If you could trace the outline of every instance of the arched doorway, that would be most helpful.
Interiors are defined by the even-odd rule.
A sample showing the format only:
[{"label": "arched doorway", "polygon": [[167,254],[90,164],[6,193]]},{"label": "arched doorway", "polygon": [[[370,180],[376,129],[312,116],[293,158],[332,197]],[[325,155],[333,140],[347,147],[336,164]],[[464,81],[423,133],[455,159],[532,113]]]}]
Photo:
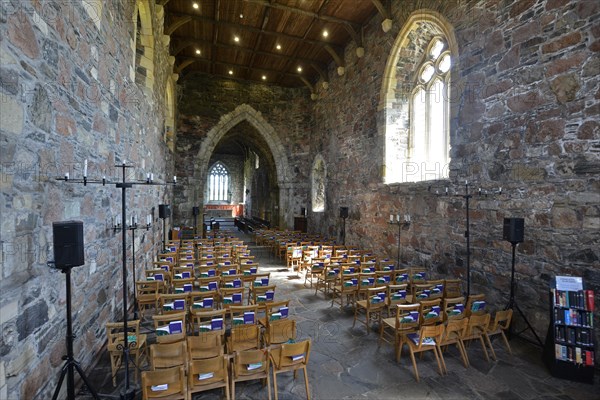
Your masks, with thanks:
[{"label": "arched doorway", "polygon": [[261,114],[248,105],[242,104],[230,113],[222,116],[219,122],[208,132],[207,137],[203,142],[196,158],[193,182],[202,189],[197,191],[199,197],[194,203],[204,205],[210,202],[207,197],[209,169],[217,162],[222,162],[231,173],[229,205],[244,204],[244,215],[268,220],[272,226],[285,227],[291,225],[293,212],[288,205],[290,203],[289,194],[288,161],[283,145],[271,125],[263,118]]}]

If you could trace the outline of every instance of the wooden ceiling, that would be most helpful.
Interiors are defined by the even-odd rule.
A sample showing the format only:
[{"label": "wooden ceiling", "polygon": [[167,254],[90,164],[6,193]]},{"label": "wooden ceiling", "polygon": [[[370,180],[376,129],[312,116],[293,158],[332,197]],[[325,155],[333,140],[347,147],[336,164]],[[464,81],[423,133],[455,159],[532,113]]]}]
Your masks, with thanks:
[{"label": "wooden ceiling", "polygon": [[343,67],[344,47],[353,40],[357,47],[362,47],[362,28],[378,11],[385,16],[389,7],[389,1],[383,0],[158,0],[165,8],[165,33],[171,36],[171,55],[176,56],[175,72],[184,76],[194,71],[235,79],[262,82],[287,87],[297,87],[305,85],[312,89],[319,78],[329,82],[327,75],[328,65],[334,62],[336,67]]}]

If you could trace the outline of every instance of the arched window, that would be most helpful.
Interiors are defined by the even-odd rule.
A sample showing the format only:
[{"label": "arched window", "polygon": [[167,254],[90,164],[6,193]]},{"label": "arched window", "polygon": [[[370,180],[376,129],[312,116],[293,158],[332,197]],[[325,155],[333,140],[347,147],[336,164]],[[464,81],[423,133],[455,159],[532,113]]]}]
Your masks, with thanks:
[{"label": "arched window", "polygon": [[209,201],[229,201],[229,173],[225,166],[220,162],[216,162],[210,170],[208,177],[208,197]]},{"label": "arched window", "polygon": [[386,65],[380,100],[380,109],[383,114],[382,125],[384,136],[383,166],[382,173],[386,184],[444,179],[449,177],[450,155],[450,123],[455,117],[456,107],[451,106],[451,98],[461,98],[460,90],[451,82],[453,71],[457,69],[458,48],[453,28],[442,15],[434,11],[421,9],[412,13],[399,33],[394,44]]},{"label": "arched window", "polygon": [[326,170],[325,163],[321,155],[318,155],[315,160],[313,166],[311,177],[312,193],[312,212],[323,212],[325,209],[325,188]]},{"label": "arched window", "polygon": [[410,130],[408,152],[408,161],[404,173],[405,181],[420,181],[434,179],[446,178],[448,173],[449,149],[449,90],[451,57],[444,39],[435,36],[430,42],[419,67],[410,103]]}]

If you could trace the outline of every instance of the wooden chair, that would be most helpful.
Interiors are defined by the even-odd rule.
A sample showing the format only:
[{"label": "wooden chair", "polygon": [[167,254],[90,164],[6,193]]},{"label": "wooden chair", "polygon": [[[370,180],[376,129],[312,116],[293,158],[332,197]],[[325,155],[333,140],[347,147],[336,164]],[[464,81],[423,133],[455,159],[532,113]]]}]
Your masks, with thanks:
[{"label": "wooden chair", "polygon": [[512,317],[513,312],[512,308],[507,310],[497,311],[494,319],[489,325],[486,331],[486,335],[488,339],[488,343],[492,354],[492,358],[496,360],[495,352],[492,346],[490,336],[492,336],[500,334],[502,337],[508,351],[512,356],[512,351],[509,343],[505,334],[505,331],[509,329]]},{"label": "wooden chair", "polygon": [[161,314],[188,312],[188,306],[189,298],[188,293],[178,293],[176,294],[161,294],[159,297],[159,307]]},{"label": "wooden chair", "polygon": [[158,343],[169,343],[184,340],[186,335],[186,312],[181,312],[177,313],[172,313],[161,315],[154,315],[153,317],[156,334],[156,339]]},{"label": "wooden chair", "polygon": [[244,300],[245,288],[223,288],[220,290],[221,304],[221,308],[228,310],[230,306],[241,306],[244,304]]},{"label": "wooden chair", "polygon": [[312,264],[307,270],[305,276],[304,286],[306,287],[308,282],[310,284],[309,288],[313,288],[313,283],[318,281],[318,279],[324,272],[326,267],[324,260],[320,260],[317,262]]},{"label": "wooden chair", "polygon": [[376,287],[375,280],[376,278],[375,273],[359,273],[358,286],[356,296],[357,300],[366,298],[368,294],[368,289]]},{"label": "wooden chair", "polygon": [[203,332],[196,336],[186,336],[188,354],[187,355],[188,361],[218,357],[224,354],[223,338],[219,332]]},{"label": "wooden chair", "polygon": [[344,300],[346,300],[346,305],[353,305],[356,299],[356,295],[358,287],[359,274],[345,274],[341,273],[343,274],[339,274],[339,279],[337,283],[333,286],[333,293],[331,307],[336,302],[340,303],[340,308],[343,309],[344,305]]},{"label": "wooden chair", "polygon": [[217,357],[190,361],[188,372],[188,398],[191,399],[193,394],[222,387],[225,391],[226,399],[230,400],[229,383],[229,377],[228,358],[223,355]]},{"label": "wooden chair", "polygon": [[[421,308],[421,304],[397,304],[394,317],[383,319],[380,328],[379,344],[383,341],[390,343],[393,341],[396,359],[398,363],[400,360],[402,348],[407,341],[407,336],[417,332],[419,328],[419,312]],[[386,329],[392,331],[392,334],[386,334]]]},{"label": "wooden chair", "polygon": [[219,294],[217,290],[212,290],[210,291],[193,292],[188,295],[190,313],[195,310],[201,310],[205,311],[214,310],[218,309],[220,305],[220,301]]},{"label": "wooden chair", "polygon": [[275,397],[275,400],[278,400],[277,379],[277,374],[285,372],[294,371],[294,377],[295,379],[297,370],[301,369],[304,375],[307,400],[310,400],[310,394],[307,370],[306,368],[309,360],[311,341],[310,339],[296,343],[283,344],[278,348],[272,349],[270,354],[273,373],[273,381]]},{"label": "wooden chair", "polygon": [[[107,339],[108,341],[107,347],[110,358],[113,384],[116,388],[116,375],[123,362],[123,348],[125,337],[125,327],[123,322],[110,322],[106,324]],[[127,321],[127,338],[130,355],[135,361],[136,369],[134,370],[138,371],[141,366],[142,357],[148,357],[147,346],[147,334],[140,334],[140,320]],[[136,372],[135,375],[135,381],[137,384],[139,372]]]},{"label": "wooden chair", "polygon": [[178,366],[183,366],[185,370],[187,367],[187,348],[186,341],[178,341],[180,342],[166,343],[158,343],[150,345],[150,357],[152,370],[163,369]]},{"label": "wooden chair", "polygon": [[[442,337],[439,343],[439,348],[446,347],[452,344],[456,344],[466,369],[469,365],[469,362],[463,340],[467,328],[468,320],[464,318],[459,319],[452,319],[448,320]],[[448,373],[443,356],[442,359],[442,365],[445,372]]]},{"label": "wooden chair", "polygon": [[251,289],[250,293],[251,295],[249,299],[249,304],[262,305],[273,302],[274,300],[276,285],[270,285],[268,286],[262,286],[258,287],[254,286]]},{"label": "wooden chair", "polygon": [[264,316],[258,318],[258,323],[262,326],[266,328],[271,321],[288,318],[289,316],[289,300],[282,300],[284,301],[279,301],[265,304]]},{"label": "wooden chair", "polygon": [[409,334],[407,342],[417,382],[419,382],[419,376],[415,356],[416,353],[423,353],[429,351],[433,351],[437,362],[440,375],[444,375],[443,364],[443,356],[439,344],[441,341],[444,331],[444,325],[430,325],[421,327],[418,334]]},{"label": "wooden chair", "polygon": [[232,358],[231,373],[231,396],[233,400],[235,400],[235,383],[240,382],[259,379],[263,380],[263,386],[266,384],[268,392],[268,399],[271,400],[270,373],[270,353],[268,349],[264,350],[248,350],[235,353]]},{"label": "wooden chair", "polygon": [[367,335],[370,331],[370,327],[371,315],[375,315],[380,326],[382,322],[382,313],[386,305],[387,289],[384,285],[379,287],[369,288],[367,292],[367,298],[363,300],[357,300],[355,308],[353,326],[354,327],[360,313],[364,312],[365,316],[365,320],[360,320],[367,328]]},{"label": "wooden chair", "polygon": [[136,281],[136,300],[138,305],[138,309],[140,313],[140,318],[143,320],[145,311],[149,309],[154,309],[155,313],[158,309],[158,301],[161,287],[163,283],[159,281]]},{"label": "wooden chair", "polygon": [[484,339],[488,339],[487,340],[489,344],[489,338],[487,335],[487,330],[490,320],[490,314],[485,314],[481,315],[472,315],[469,317],[465,334],[463,338],[463,342],[475,340],[479,340],[481,344],[484,354],[485,358],[489,363],[489,357],[486,349],[486,345]]},{"label": "wooden chair", "polygon": [[156,399],[167,400],[189,400],[184,368],[181,366],[154,371],[146,371],[142,372],[142,400]]},{"label": "wooden chair", "polygon": [[231,334],[227,339],[227,350],[230,354],[235,351],[239,351],[260,348],[260,327],[258,324],[258,305],[250,305],[248,306],[231,306],[228,311],[230,316],[231,326]]},{"label": "wooden chair", "polygon": [[410,284],[410,274],[408,269],[396,269],[394,272],[394,280],[395,284]]}]

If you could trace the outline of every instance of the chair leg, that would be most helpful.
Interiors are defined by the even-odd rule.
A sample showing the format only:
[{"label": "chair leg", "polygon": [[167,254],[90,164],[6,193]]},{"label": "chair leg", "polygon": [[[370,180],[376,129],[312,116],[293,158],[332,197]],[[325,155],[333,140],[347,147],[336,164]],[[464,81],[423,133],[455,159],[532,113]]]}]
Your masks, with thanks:
[{"label": "chair leg", "polygon": [[462,340],[459,340],[458,342],[459,350],[460,350],[464,365],[466,369],[470,364],[469,362],[467,353],[463,343]]},{"label": "chair leg", "polygon": [[235,383],[234,379],[231,379],[231,399],[234,400],[235,400]]},{"label": "chair leg", "polygon": [[479,337],[482,347],[486,360],[487,361],[489,362],[490,361],[489,358],[485,343],[483,337],[484,336],[479,336]]},{"label": "chair leg", "polygon": [[441,375],[447,374],[447,366],[446,368],[445,360],[443,356],[442,351],[440,347],[437,347],[436,352],[439,354],[438,365],[440,364],[440,359],[441,361],[441,365],[443,372]]},{"label": "chair leg", "polygon": [[273,370],[273,384],[274,390],[275,400],[278,400],[278,396],[277,383],[275,370]]},{"label": "chair leg", "polygon": [[268,372],[267,370],[267,375],[266,379],[268,392],[268,400],[271,400],[271,390],[270,377]]},{"label": "chair leg", "polygon": [[500,332],[505,344],[510,355],[512,355],[512,351],[509,343],[505,334],[504,333],[503,329],[501,332]]},{"label": "chair leg", "polygon": [[410,354],[414,370],[415,374],[416,381],[419,382],[419,376],[416,361],[414,354],[411,350],[410,353]]},{"label": "chair leg", "polygon": [[494,350],[490,339],[486,332],[485,334],[484,332],[485,339],[486,339],[491,351],[492,357],[495,362],[497,360],[496,355]]},{"label": "chair leg", "polygon": [[305,366],[303,369],[305,384],[307,399],[308,400],[310,400],[310,394],[309,387],[308,376],[307,371]]},{"label": "chair leg", "polygon": [[443,377],[446,366],[445,368],[445,362],[441,353],[441,349],[436,345],[433,350],[438,366],[438,370],[439,370],[441,377],[442,375]]}]

